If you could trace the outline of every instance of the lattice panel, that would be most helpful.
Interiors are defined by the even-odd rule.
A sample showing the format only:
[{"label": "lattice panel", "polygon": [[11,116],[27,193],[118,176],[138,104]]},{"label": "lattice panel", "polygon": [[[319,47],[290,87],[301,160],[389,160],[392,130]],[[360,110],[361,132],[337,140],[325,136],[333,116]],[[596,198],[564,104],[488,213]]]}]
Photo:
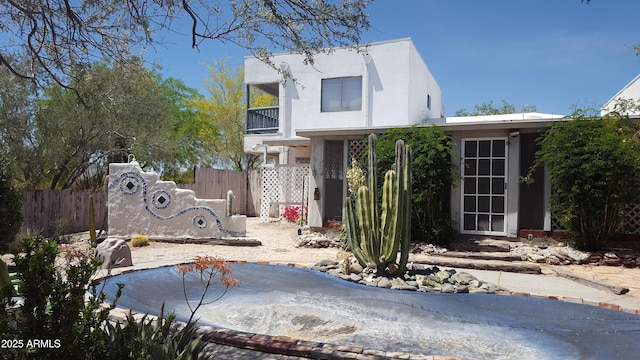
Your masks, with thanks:
[{"label": "lattice panel", "polygon": [[260,216],[262,222],[267,222],[272,213],[272,209],[278,209],[276,216],[282,212],[286,206],[299,206],[303,204],[308,204],[308,192],[310,167],[307,165],[278,165],[274,167],[264,167],[262,170],[262,190]]},{"label": "lattice panel", "polygon": [[637,204],[629,205],[625,208],[623,222],[622,231],[629,234],[640,234],[640,203]]},{"label": "lattice panel", "polygon": [[551,219],[551,230],[554,231],[564,231],[564,229],[557,218],[552,214]]},{"label": "lattice panel", "polygon": [[366,152],[367,148],[367,142],[363,140],[348,140],[349,153],[348,164],[349,168],[351,167],[352,159],[356,159],[358,162],[363,157]]},{"label": "lattice panel", "polygon": [[[623,211],[622,218],[622,222],[618,230],[619,231],[626,234],[640,234],[640,203],[637,204],[627,205]],[[562,231],[564,230],[560,224],[555,217],[552,217],[552,230],[557,231]]]}]

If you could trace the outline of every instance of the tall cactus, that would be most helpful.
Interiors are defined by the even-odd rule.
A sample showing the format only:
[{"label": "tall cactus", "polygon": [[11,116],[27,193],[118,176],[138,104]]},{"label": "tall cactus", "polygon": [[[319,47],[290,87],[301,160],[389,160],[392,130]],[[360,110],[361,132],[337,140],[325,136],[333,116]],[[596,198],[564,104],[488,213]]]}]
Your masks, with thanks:
[{"label": "tall cactus", "polygon": [[[378,198],[376,158],[375,148],[376,135],[372,133],[369,137],[368,178],[368,186],[361,186],[357,191],[355,207],[351,198],[347,197],[344,204],[344,210],[348,245],[361,265],[374,269],[378,272],[400,273],[405,271],[409,253],[411,218],[411,152],[401,139],[397,141],[395,150],[396,160],[394,168],[387,171],[382,188],[382,212],[379,211]],[[400,259],[397,263],[398,251],[400,251]]]},{"label": "tall cactus", "polygon": [[97,238],[96,234],[95,217],[94,204],[93,195],[89,195],[89,227],[90,243],[92,247],[96,247],[97,245]]}]

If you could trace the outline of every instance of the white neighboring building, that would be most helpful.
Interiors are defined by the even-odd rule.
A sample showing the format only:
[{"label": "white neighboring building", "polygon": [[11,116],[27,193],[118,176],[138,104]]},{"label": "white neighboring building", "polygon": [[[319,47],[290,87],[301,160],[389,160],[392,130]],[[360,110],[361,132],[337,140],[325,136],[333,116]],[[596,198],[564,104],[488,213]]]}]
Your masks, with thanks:
[{"label": "white neighboring building", "polygon": [[615,107],[617,102],[621,100],[631,100],[635,102],[637,106],[633,109],[627,112],[623,115],[627,115],[631,117],[640,117],[640,75],[638,75],[629,83],[624,87],[608,101],[603,105],[601,111],[601,115],[603,116],[608,113],[613,111]]},{"label": "white neighboring building", "polygon": [[341,219],[342,202],[346,193],[345,175],[349,158],[349,139],[361,140],[367,134],[378,129],[419,124],[428,119],[443,118],[444,112],[440,88],[410,38],[368,44],[361,52],[344,49],[336,49],[330,53],[316,56],[313,66],[304,64],[304,56],[290,53],[273,55],[272,62],[291,77],[284,79],[280,73],[253,57],[245,57],[245,79],[250,97],[251,90],[258,89],[278,98],[278,106],[265,108],[249,108],[247,112],[247,132],[245,136],[245,152],[274,157],[277,164],[311,163],[310,192],[318,194],[319,199],[309,203],[309,225],[323,226],[323,220]]},{"label": "white neighboring building", "polygon": [[298,135],[298,131],[326,129],[379,127],[420,124],[423,119],[444,117],[440,88],[409,38],[369,44],[361,53],[345,49],[337,49],[329,54],[317,55],[313,66],[304,64],[304,56],[297,54],[278,54],[273,57],[272,62],[290,74],[295,81],[288,79],[284,80],[282,75],[254,57],[245,57],[245,80],[250,92],[255,87],[279,99],[279,105],[272,108],[249,109],[245,151],[262,155],[262,144],[269,144],[268,154],[279,154],[278,164],[295,163],[295,156],[285,156],[285,150],[270,146],[309,146],[309,139]]}]

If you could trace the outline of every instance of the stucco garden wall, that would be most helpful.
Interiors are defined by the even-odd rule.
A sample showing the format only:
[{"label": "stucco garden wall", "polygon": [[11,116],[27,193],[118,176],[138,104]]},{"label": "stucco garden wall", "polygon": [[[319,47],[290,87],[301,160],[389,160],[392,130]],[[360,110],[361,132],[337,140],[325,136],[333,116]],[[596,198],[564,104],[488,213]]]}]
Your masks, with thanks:
[{"label": "stucco garden wall", "polygon": [[142,170],[137,162],[133,161],[129,163],[114,163],[109,165],[108,208],[108,225],[110,237],[130,238],[136,234],[146,235],[152,238],[169,239],[217,239],[246,236],[246,217],[242,215],[227,216],[227,199],[198,199],[192,190],[179,189],[173,181],[160,181],[158,174]]}]

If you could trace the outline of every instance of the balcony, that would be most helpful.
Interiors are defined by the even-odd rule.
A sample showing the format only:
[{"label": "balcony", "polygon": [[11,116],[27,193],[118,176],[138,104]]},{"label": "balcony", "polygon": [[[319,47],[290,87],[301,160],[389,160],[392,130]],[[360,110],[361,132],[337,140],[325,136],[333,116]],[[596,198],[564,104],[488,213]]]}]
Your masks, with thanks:
[{"label": "balcony", "polygon": [[279,110],[279,106],[271,106],[273,107],[251,108],[247,110],[247,121],[246,134],[252,134],[277,133],[279,125],[278,118]]}]

